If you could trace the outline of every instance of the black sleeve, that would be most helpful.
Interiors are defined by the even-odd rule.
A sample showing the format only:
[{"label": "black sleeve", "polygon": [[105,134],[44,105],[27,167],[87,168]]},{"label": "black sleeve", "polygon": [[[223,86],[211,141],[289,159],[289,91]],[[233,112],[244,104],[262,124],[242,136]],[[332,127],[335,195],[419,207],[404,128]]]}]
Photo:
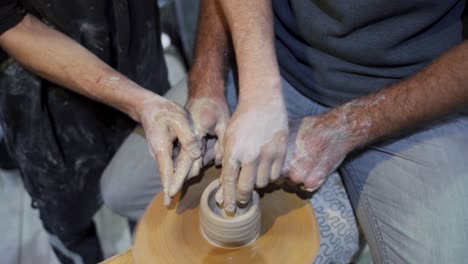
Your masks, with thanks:
[{"label": "black sleeve", "polygon": [[25,11],[20,4],[18,0],[0,0],[0,35],[4,33],[6,31],[15,26],[21,21],[25,14]]}]

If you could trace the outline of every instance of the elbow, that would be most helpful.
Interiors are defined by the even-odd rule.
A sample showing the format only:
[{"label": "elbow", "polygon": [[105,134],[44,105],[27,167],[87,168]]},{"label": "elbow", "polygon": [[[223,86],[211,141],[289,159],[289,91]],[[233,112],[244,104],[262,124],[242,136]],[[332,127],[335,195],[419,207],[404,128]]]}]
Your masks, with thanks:
[{"label": "elbow", "polygon": [[34,26],[41,22],[29,14],[26,14],[21,20],[21,21],[1,34],[0,35],[0,46],[3,48],[11,42],[15,41],[18,32],[34,32]]}]

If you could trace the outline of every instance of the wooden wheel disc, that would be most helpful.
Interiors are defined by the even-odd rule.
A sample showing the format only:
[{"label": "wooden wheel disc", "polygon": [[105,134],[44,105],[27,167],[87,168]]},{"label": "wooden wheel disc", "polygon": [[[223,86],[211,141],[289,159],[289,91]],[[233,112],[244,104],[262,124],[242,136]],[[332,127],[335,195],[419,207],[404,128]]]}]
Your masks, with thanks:
[{"label": "wooden wheel disc", "polygon": [[252,243],[243,247],[233,249],[214,246],[204,238],[199,225],[199,202],[203,191],[208,184],[219,176],[221,170],[210,168],[205,172],[200,181],[189,186],[183,196],[178,196],[169,210],[163,206],[163,198],[161,194],[155,197],[147,209],[137,228],[135,244],[133,251],[135,262],[139,264],[154,263],[176,264],[195,263],[293,263],[297,264],[306,263],[312,263],[317,255],[320,243],[319,229],[313,208],[308,200],[304,201],[294,194],[279,190],[266,194],[261,198],[262,218],[262,231],[258,239]]}]

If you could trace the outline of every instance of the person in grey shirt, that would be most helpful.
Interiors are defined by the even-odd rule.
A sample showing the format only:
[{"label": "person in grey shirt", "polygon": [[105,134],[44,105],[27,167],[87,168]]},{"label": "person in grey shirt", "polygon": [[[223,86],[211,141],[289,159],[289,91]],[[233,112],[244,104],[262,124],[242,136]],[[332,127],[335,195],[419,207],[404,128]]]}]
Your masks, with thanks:
[{"label": "person in grey shirt", "polygon": [[[281,156],[287,144],[289,150],[283,176],[312,192],[320,187],[332,172],[339,170],[376,263],[464,263],[468,256],[468,190],[468,117],[462,114],[468,103],[468,44],[463,42],[461,18],[466,1],[372,1],[366,0],[344,1],[312,1],[306,0],[264,1],[221,1],[233,41],[239,73],[240,92],[238,108],[227,125],[223,145],[224,150],[223,175],[224,203],[228,210],[248,198],[253,186],[262,187],[264,170],[271,180],[275,179],[275,163],[262,162]],[[288,106],[300,103],[307,108],[302,120],[290,121],[289,131],[282,118]],[[302,94],[304,101],[289,101],[290,94],[296,92]],[[269,152],[271,144],[275,145],[276,152]],[[253,154],[248,157],[238,154],[249,152]],[[282,140],[288,134],[289,144]],[[249,122],[253,115],[256,122]]]}]

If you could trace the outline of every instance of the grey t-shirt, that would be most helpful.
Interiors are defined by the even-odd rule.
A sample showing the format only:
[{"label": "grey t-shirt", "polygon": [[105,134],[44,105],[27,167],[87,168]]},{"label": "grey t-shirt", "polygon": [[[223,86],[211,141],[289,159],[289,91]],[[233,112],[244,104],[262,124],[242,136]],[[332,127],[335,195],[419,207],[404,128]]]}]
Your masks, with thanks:
[{"label": "grey t-shirt", "polygon": [[334,106],[385,87],[417,72],[446,50],[462,42],[462,26],[461,19],[465,4],[463,0],[288,0],[273,0],[274,18],[277,54],[282,75],[304,95],[326,106]]}]

